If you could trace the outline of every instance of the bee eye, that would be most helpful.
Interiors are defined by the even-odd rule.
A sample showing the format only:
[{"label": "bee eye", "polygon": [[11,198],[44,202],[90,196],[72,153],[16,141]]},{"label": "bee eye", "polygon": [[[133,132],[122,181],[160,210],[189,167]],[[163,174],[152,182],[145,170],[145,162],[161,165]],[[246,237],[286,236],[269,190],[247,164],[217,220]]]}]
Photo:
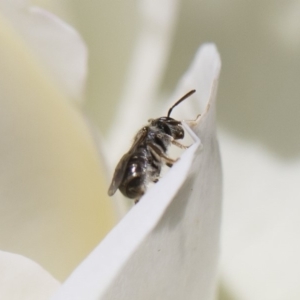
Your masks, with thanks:
[{"label": "bee eye", "polygon": [[158,126],[158,128],[164,131],[165,127],[166,127],[163,123],[159,123]]},{"label": "bee eye", "polygon": [[163,132],[169,135],[172,135],[171,130],[168,125],[162,122],[159,122],[157,125],[158,128]]}]

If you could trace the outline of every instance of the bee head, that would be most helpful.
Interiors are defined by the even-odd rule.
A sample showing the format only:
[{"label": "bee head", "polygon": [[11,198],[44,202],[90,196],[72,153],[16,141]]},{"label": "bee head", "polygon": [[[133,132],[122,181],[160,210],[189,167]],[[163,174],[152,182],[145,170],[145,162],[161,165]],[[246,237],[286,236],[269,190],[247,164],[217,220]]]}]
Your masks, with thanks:
[{"label": "bee head", "polygon": [[192,90],[186,94],[177,101],[169,110],[166,117],[162,117],[155,119],[150,119],[149,121],[151,126],[153,126],[159,129],[160,131],[173,137],[175,140],[184,138],[184,131],[182,127],[182,123],[170,117],[172,111],[174,107],[175,107],[183,101],[189,97],[196,92],[196,90]]},{"label": "bee head", "polygon": [[151,126],[153,126],[159,129],[160,131],[173,137],[175,140],[184,138],[184,130],[183,130],[181,122],[169,117],[161,117],[157,119],[150,119],[149,121]]}]

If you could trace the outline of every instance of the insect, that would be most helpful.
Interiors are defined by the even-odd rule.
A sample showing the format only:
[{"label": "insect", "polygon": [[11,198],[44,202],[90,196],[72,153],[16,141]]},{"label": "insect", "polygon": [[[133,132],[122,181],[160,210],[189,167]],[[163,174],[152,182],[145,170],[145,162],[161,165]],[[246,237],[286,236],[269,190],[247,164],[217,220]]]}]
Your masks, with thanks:
[{"label": "insect", "polygon": [[170,117],[173,108],[193,94],[196,90],[192,90],[181,98],[169,109],[166,118],[165,116],[155,119],[148,120],[149,124],[138,131],[134,139],[133,144],[128,152],[122,157],[117,166],[114,173],[111,184],[108,191],[108,195],[111,196],[119,189],[123,195],[134,200],[136,204],[146,191],[149,182],[158,182],[160,176],[162,165],[165,164],[170,168],[178,159],[172,159],[167,154],[168,147],[172,144],[183,149],[188,148],[177,141],[184,138],[184,130],[181,121],[178,121]]}]

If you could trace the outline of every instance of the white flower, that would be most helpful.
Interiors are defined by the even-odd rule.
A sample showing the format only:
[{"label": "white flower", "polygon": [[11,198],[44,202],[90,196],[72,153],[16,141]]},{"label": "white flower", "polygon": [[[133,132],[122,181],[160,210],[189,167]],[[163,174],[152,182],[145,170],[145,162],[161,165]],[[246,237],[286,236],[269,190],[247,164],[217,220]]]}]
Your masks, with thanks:
[{"label": "white flower", "polygon": [[[218,103],[218,117],[224,175],[224,213],[222,228],[221,298],[266,300],[283,299],[299,300],[300,290],[297,279],[300,275],[300,262],[298,256],[300,227],[298,214],[300,197],[298,187],[299,175],[299,85],[296,79],[299,75],[299,1],[290,0],[280,3],[272,1],[231,2],[199,1],[123,1],[116,2],[86,1],[35,0],[31,2],[50,9],[79,29],[88,45],[90,56],[89,77],[85,109],[101,129],[109,141],[104,151],[113,152],[108,163],[110,168],[130,145],[130,139],[149,117],[157,116],[166,111],[156,99],[167,99],[166,92],[172,90],[189,63],[197,48],[203,41],[215,41],[220,49],[224,66]],[[34,121],[44,133],[54,126],[57,112],[64,110],[66,123],[75,128],[71,136],[77,136],[64,152],[56,140],[47,135],[48,143],[32,139],[20,143],[13,123],[29,132],[35,132],[24,109],[10,116],[12,121],[11,125],[0,126],[7,129],[0,135],[11,137],[9,145],[5,137],[3,142],[6,146],[2,161],[1,202],[3,220],[0,241],[10,241],[2,249],[24,254],[38,262],[58,278],[65,278],[107,231],[100,228],[111,226],[103,222],[104,217],[96,215],[100,208],[99,199],[104,200],[107,184],[97,168],[91,168],[97,158],[92,146],[75,147],[81,139],[88,141],[87,132],[80,116],[72,120],[69,106],[60,104],[70,100],[66,91],[57,97],[46,96],[52,94],[47,90],[43,106],[48,116],[43,123],[40,119]],[[115,103],[121,98],[142,106],[144,114],[132,112],[131,122],[126,122],[127,110]],[[55,144],[59,153],[73,153],[67,161],[51,154]],[[175,110],[175,117],[181,118],[180,113],[196,101],[192,99]],[[120,215],[127,212],[129,202],[117,199]],[[26,99],[25,103],[40,103],[33,97],[26,98],[20,84],[20,99]],[[76,161],[82,161],[86,169],[82,174],[75,172]],[[38,199],[46,199],[45,206],[34,205],[39,201],[28,201],[34,193]],[[72,263],[63,270],[58,266],[61,261],[67,262],[72,253]],[[58,231],[52,224],[57,224],[60,230],[54,253],[52,245]],[[6,110],[1,108],[1,124],[8,120]],[[25,75],[36,84],[29,85],[31,90],[39,89],[34,77]],[[79,152],[89,147],[94,158]],[[33,215],[36,222],[31,226],[24,226]],[[89,232],[90,241],[84,244],[80,241]],[[76,184],[71,184],[74,179],[67,177],[67,173],[76,175]],[[29,239],[25,233],[32,233],[34,228],[40,229]],[[137,17],[136,2],[141,10],[143,17]],[[1,20],[9,21],[9,15],[1,13]],[[84,205],[78,209],[83,194],[86,198]],[[190,118],[197,110],[187,113],[182,117]],[[23,188],[18,190],[15,184],[24,181]],[[68,135],[62,133],[59,140],[68,140]],[[15,78],[10,75],[3,78],[13,78],[13,88],[17,86]],[[38,165],[48,165],[44,172]],[[117,201],[107,199],[107,206]],[[13,59],[5,62],[12,68]],[[11,99],[1,94],[1,105],[3,99]],[[179,89],[171,100],[179,96]],[[54,89],[59,89],[57,84],[51,84]],[[30,141],[36,141],[30,150]],[[116,107],[121,107],[120,112],[116,114]],[[92,215],[90,223],[84,221]],[[120,128],[125,131],[120,138]],[[25,64],[19,60],[17,66]],[[6,27],[0,26],[1,33]],[[113,116],[120,119],[118,124]],[[95,178],[88,183],[87,178]],[[59,190],[52,186],[62,186]],[[71,73],[68,77],[73,82]],[[46,247],[41,247],[42,240]]]}]

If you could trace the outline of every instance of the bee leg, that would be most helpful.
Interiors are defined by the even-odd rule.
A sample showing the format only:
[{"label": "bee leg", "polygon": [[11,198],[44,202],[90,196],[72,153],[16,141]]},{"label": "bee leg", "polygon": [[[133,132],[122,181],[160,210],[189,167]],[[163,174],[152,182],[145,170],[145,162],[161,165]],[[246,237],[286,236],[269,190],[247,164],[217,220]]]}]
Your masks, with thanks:
[{"label": "bee leg", "polygon": [[167,163],[172,165],[177,161],[180,159],[178,158],[174,160],[169,157],[156,146],[153,144],[148,144],[149,150],[150,148],[151,153],[159,159],[162,159],[167,165]]},{"label": "bee leg", "polygon": [[176,146],[182,149],[186,149],[190,147],[191,146],[186,146],[177,141],[171,136],[167,134],[157,134],[158,137],[169,142],[170,143],[171,143]]},{"label": "bee leg", "polygon": [[[191,127],[193,127],[197,125],[200,120],[202,116],[201,114],[198,114],[195,120],[185,120],[184,122],[188,124]],[[210,106],[208,103],[206,110],[204,114],[209,110]]]},{"label": "bee leg", "polygon": [[188,146],[184,145],[177,141],[173,139],[171,142],[172,144],[182,149],[186,149],[190,147],[191,146]]},{"label": "bee leg", "polygon": [[170,168],[174,165],[170,163],[166,163],[166,165]]},{"label": "bee leg", "polygon": [[155,183],[156,183],[160,180],[157,178],[152,181]]},{"label": "bee leg", "polygon": [[140,199],[136,199],[134,202],[135,205],[138,203]]}]

